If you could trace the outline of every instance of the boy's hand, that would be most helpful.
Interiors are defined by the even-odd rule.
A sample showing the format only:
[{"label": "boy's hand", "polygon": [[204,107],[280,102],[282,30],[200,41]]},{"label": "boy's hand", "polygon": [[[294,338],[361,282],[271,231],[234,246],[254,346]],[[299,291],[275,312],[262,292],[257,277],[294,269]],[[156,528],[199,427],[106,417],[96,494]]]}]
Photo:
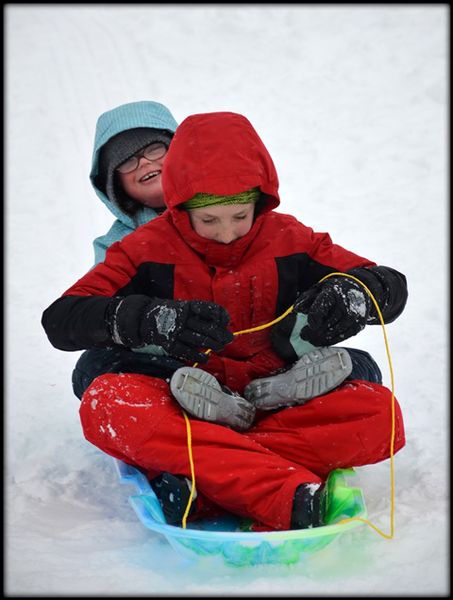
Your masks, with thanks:
[{"label": "boy's hand", "polygon": [[300,336],[315,346],[321,346],[334,345],[355,335],[365,327],[370,313],[371,303],[369,296],[359,283],[345,277],[332,277],[314,286],[301,295],[295,305],[295,311],[307,314],[307,324],[302,328]]},{"label": "boy's hand", "polygon": [[136,348],[151,344],[159,345],[172,356],[184,360],[205,363],[209,357],[199,350],[204,349],[219,351],[233,340],[233,334],[226,328],[230,319],[226,310],[216,303],[198,300],[185,301],[153,299],[143,295],[132,295],[115,299],[115,304],[110,311],[109,324],[113,341],[132,348]]}]

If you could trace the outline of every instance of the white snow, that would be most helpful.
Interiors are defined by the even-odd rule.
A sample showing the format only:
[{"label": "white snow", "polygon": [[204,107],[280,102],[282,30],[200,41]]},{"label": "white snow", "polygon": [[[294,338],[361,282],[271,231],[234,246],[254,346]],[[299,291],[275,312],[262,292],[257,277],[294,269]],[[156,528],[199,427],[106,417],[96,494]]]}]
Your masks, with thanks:
[{"label": "white snow", "polygon": [[[6,485],[5,594],[12,596],[180,595],[193,596],[326,595],[397,596],[440,596],[449,594],[448,343],[447,65],[448,5],[169,5],[55,5],[5,4],[6,161],[5,262]],[[226,110],[242,113],[250,119],[274,158],[281,184],[281,212],[289,212],[314,229],[329,232],[336,243],[407,275],[410,295],[405,313],[387,328],[395,375],[395,390],[406,420],[407,445],[396,457],[395,538],[388,541],[366,526],[348,532],[302,565],[241,568],[184,562],[163,537],[141,526],[127,500],[133,489],[119,484],[112,459],[84,440],[78,417],[79,402],[71,390],[71,371],[80,353],[59,352],[50,345],[39,322],[44,309],[93,265],[92,239],[108,230],[113,218],[97,198],[88,180],[96,120],[99,114],[122,103],[146,99],[165,103],[179,122],[192,113]],[[390,509],[390,469],[387,461],[356,470],[372,521],[388,533]],[[386,385],[391,385],[381,328],[369,327],[347,343],[370,351],[381,365]]]}]

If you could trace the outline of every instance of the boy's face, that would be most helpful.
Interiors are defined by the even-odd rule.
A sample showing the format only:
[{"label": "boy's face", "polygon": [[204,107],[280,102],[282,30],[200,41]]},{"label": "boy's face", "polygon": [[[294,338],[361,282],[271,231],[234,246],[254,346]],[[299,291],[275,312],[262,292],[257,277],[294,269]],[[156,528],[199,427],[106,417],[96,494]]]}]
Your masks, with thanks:
[{"label": "boy's face", "polygon": [[253,224],[255,203],[247,204],[216,205],[189,210],[188,212],[191,224],[196,233],[205,238],[224,244],[228,244],[242,237],[248,233]]}]

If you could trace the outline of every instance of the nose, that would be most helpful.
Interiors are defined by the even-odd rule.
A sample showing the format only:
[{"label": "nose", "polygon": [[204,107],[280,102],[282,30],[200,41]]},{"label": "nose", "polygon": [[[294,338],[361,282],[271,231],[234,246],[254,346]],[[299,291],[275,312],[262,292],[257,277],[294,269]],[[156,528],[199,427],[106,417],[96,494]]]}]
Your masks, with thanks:
[{"label": "nose", "polygon": [[139,161],[138,166],[141,165],[142,161],[146,163],[154,162],[159,159],[149,158],[144,155],[141,155],[138,159]]},{"label": "nose", "polygon": [[237,239],[237,236],[233,230],[229,229],[224,229],[218,233],[216,240],[217,241],[221,243],[226,244],[230,243],[236,239]]}]

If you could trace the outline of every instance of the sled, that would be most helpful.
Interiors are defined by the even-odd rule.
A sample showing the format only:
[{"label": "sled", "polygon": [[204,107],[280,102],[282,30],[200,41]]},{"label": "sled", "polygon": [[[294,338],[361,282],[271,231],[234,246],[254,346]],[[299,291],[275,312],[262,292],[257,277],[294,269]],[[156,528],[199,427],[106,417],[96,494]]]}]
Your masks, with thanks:
[{"label": "sled", "polygon": [[346,477],[355,475],[354,469],[337,469],[330,474],[328,480],[330,502],[326,517],[326,525],[310,529],[279,531],[246,531],[251,521],[232,515],[201,520],[187,523],[187,528],[167,524],[159,502],[147,478],[140,470],[114,458],[119,478],[121,483],[135,486],[136,494],[129,496],[129,501],[137,516],[144,526],[155,532],[162,534],[176,551],[186,559],[195,560],[205,557],[219,556],[227,564],[237,566],[249,566],[263,564],[291,564],[299,562],[325,547],[340,535],[363,524],[363,521],[356,520],[340,523],[342,519],[354,517],[367,518],[367,512],[362,491],[359,487],[349,487],[346,482]]}]

